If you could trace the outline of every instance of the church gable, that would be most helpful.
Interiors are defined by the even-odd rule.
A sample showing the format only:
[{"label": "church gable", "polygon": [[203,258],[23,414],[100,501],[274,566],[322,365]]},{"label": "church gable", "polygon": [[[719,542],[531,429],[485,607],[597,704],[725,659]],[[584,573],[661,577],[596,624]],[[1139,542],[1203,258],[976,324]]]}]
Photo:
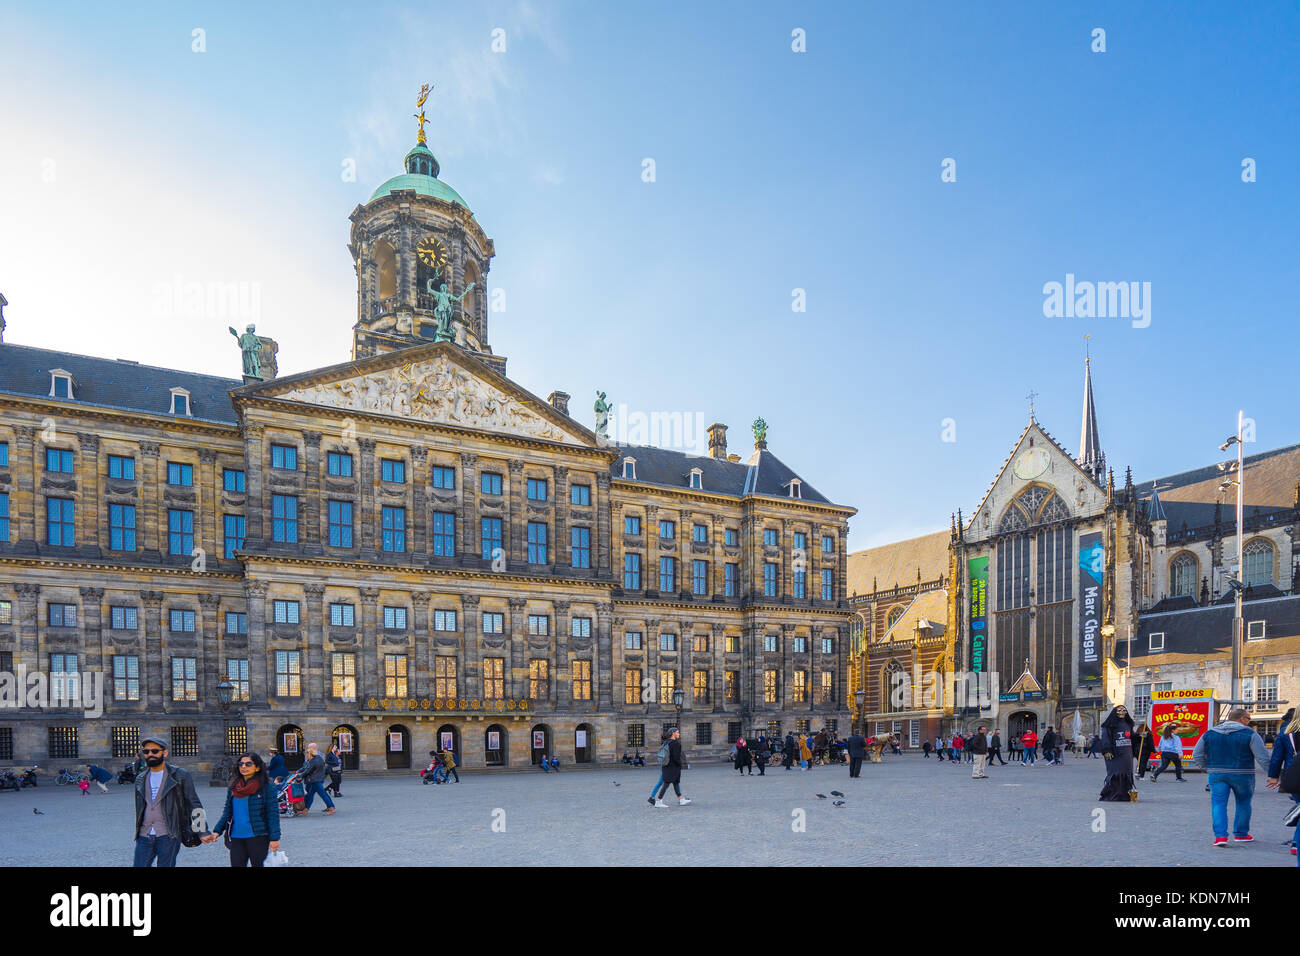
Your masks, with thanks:
[{"label": "church gable", "polygon": [[441,344],[385,355],[254,386],[242,391],[246,396],[302,403],[452,427],[590,447],[595,446],[595,436],[529,393],[447,345]]}]

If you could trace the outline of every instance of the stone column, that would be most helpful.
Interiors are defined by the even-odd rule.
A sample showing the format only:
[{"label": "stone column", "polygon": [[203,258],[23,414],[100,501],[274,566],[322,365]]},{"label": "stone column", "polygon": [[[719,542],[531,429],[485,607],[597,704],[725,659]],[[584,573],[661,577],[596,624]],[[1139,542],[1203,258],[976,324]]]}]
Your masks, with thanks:
[{"label": "stone column", "polygon": [[99,439],[94,433],[77,433],[80,447],[81,459],[78,477],[77,511],[75,524],[76,544],[79,550],[98,556],[100,549],[100,535],[99,530],[101,513],[107,510],[101,507],[99,455]]},{"label": "stone column", "polygon": [[140,506],[137,515],[137,546],[140,551],[148,551],[150,558],[161,559],[163,538],[160,532],[160,524],[164,532],[166,526],[160,517],[160,490],[165,481],[165,474],[160,473],[161,466],[159,459],[160,447],[157,442],[141,441],[140,446],[141,458],[139,474]]},{"label": "stone column", "polygon": [[726,598],[725,589],[725,570],[726,558],[724,550],[725,532],[725,521],[722,515],[713,515],[712,519],[711,536],[711,548],[712,566],[711,570],[712,584],[711,593],[714,600]]},{"label": "stone column", "polygon": [[306,533],[301,539],[304,554],[319,555],[323,553],[321,530],[321,482],[320,449],[322,434],[317,431],[303,431],[304,447],[305,486],[306,490],[302,518]]},{"label": "stone column", "polygon": [[611,536],[609,500],[610,492],[610,475],[606,472],[599,472],[596,476],[595,499],[594,504],[597,520],[594,546],[596,550],[596,558],[592,565],[602,574],[608,574],[611,566]]},{"label": "stone column", "polygon": [[554,709],[558,711],[572,709],[572,676],[568,648],[568,641],[571,629],[571,601],[557,599],[552,602],[555,611],[554,662],[554,679],[552,683],[550,701]]},{"label": "stone column", "polygon": [[679,665],[681,673],[678,686],[682,688],[684,696],[683,713],[696,711],[694,691],[694,624],[689,620],[681,623],[679,630],[680,651],[678,655]]},{"label": "stone column", "polygon": [[411,675],[411,696],[417,698],[433,695],[434,687],[432,670],[430,660],[430,649],[432,641],[429,623],[429,605],[432,594],[429,590],[420,589],[411,591],[414,630],[415,650],[414,670]]},{"label": "stone column", "polygon": [[362,641],[357,680],[361,690],[359,696],[364,705],[371,698],[380,698],[379,673],[380,664],[378,656],[377,633],[377,602],[380,592],[380,588],[370,587],[361,587],[360,592],[362,604]]},{"label": "stone column", "polygon": [[836,579],[837,583],[835,596],[838,603],[846,601],[848,597],[847,582],[847,544],[846,540],[848,532],[847,524],[841,523],[839,529],[836,544],[837,549],[836,560]]},{"label": "stone column", "polygon": [[197,627],[197,645],[203,659],[198,664],[201,668],[199,679],[199,699],[206,708],[217,704],[218,698],[216,687],[225,670],[225,662],[221,658],[222,643],[218,628],[218,610],[221,598],[218,593],[202,592],[198,595],[201,621]]},{"label": "stone column", "polygon": [[[79,591],[82,599],[81,608],[82,627],[84,638],[84,672],[91,673],[103,670],[102,622],[102,604],[104,589],[95,587],[81,587]],[[104,685],[106,693],[111,691],[111,674],[105,674]]]},{"label": "stone column", "polygon": [[15,666],[20,665],[29,672],[45,670],[38,658],[39,638],[38,618],[40,586],[36,584],[18,583],[14,587],[18,605],[16,618],[18,642],[18,653],[16,657]]},{"label": "stone column", "polygon": [[221,497],[221,484],[215,468],[217,453],[215,449],[199,448],[200,465],[198,478],[195,483],[196,487],[195,522],[196,547],[204,549],[208,561],[216,563],[224,558],[223,538],[217,526]]},{"label": "stone column", "polygon": [[548,565],[553,572],[560,565],[560,547],[568,543],[568,513],[570,508],[569,495],[569,469],[564,466],[556,466],[556,490],[553,529],[555,540],[551,542]]},{"label": "stone column", "polygon": [[376,447],[376,439],[359,438],[357,442],[360,452],[358,487],[359,521],[357,531],[358,537],[356,541],[362,559],[375,560],[378,555],[378,543],[376,539],[375,508],[376,489],[374,452]]},{"label": "stone column", "polygon": [[462,680],[464,696],[471,699],[482,697],[482,678],[481,667],[482,651],[479,634],[480,621],[479,616],[480,599],[478,595],[470,594],[461,594],[464,639],[464,668]]},{"label": "stone column", "polygon": [[266,598],[269,585],[263,581],[253,581],[245,580],[245,588],[248,631],[247,637],[249,668],[249,709],[268,707],[272,688],[268,684],[268,644],[266,622]]},{"label": "stone column", "polygon": [[15,426],[16,440],[15,456],[10,462],[15,485],[10,504],[11,523],[18,529],[17,542],[18,550],[27,553],[35,553],[37,539],[36,526],[38,509],[35,495],[37,466],[35,459],[35,442],[36,428],[21,425]]},{"label": "stone column", "polygon": [[726,706],[725,693],[725,624],[715,621],[711,626],[711,638],[712,644],[711,665],[712,669],[711,682],[711,712],[721,712]]},{"label": "stone column", "polygon": [[[818,697],[820,693],[820,667],[824,666],[824,662],[820,647],[822,629],[820,625],[813,625],[810,630],[809,671],[810,701],[812,705],[810,709],[815,711],[821,705]],[[832,682],[832,691],[835,686]]]},{"label": "stone column", "polygon": [[324,655],[324,596],[326,585],[320,581],[304,584],[307,615],[306,619],[307,663],[305,678],[303,685],[304,698],[302,704],[304,709],[325,705],[327,701]]},{"label": "stone column", "polygon": [[775,601],[786,604],[791,602],[793,593],[792,578],[793,523],[781,518],[779,525],[779,551],[778,594]]},{"label": "stone column", "polygon": [[644,656],[645,661],[642,678],[654,677],[655,685],[654,699],[645,703],[657,705],[659,700],[659,638],[660,618],[650,618],[645,621],[646,630],[643,638]]},{"label": "stone column", "polygon": [[[465,566],[467,556],[477,556],[479,552],[476,546],[478,542],[477,529],[472,527],[476,513],[476,497],[477,493],[476,476],[477,455],[469,453],[461,453],[460,506],[458,520],[459,555],[461,556],[461,564]],[[472,567],[475,562],[468,562]]]},{"label": "stone column", "polygon": [[[263,482],[263,428],[262,424],[244,421],[243,430],[245,449],[245,514],[246,518],[245,531],[246,547],[250,550],[264,545],[268,528],[264,528],[264,515],[269,515],[269,504],[264,495]],[[250,649],[257,646],[250,631]],[[253,665],[250,658],[250,683]],[[250,629],[251,625],[251,611],[250,607]],[[250,697],[253,692],[250,685]]]},{"label": "stone column", "polygon": [[658,593],[659,581],[659,543],[658,506],[651,505],[646,507],[645,527],[643,528],[645,544],[645,555],[642,571],[642,583],[645,590]]},{"label": "stone column", "polygon": [[526,648],[531,655],[525,617],[526,598],[508,598],[509,618],[507,626],[508,652],[505,688],[506,698],[526,696],[530,663],[525,654]]},{"label": "stone column", "polygon": [[140,590],[140,597],[144,607],[145,625],[144,695],[147,711],[157,713],[163,709],[163,688],[167,676],[164,672],[161,626],[161,605],[164,598],[164,591]]},{"label": "stone column", "polygon": [[598,602],[596,606],[597,622],[597,633],[594,642],[596,652],[593,670],[597,672],[592,676],[598,678],[598,698],[597,702],[598,712],[605,713],[609,712],[612,706],[611,628],[613,607],[612,602]]},{"label": "stone column", "polygon": [[776,708],[779,710],[792,712],[798,709],[807,709],[793,706],[793,675],[795,668],[795,657],[793,648],[794,624],[782,623],[778,660],[780,671],[782,675],[782,685],[778,689]]},{"label": "stone column", "polygon": [[503,548],[507,556],[508,562],[507,568],[511,570],[525,566],[526,561],[526,551],[523,544],[526,539],[524,527],[526,521],[523,468],[524,464],[523,459],[509,459],[508,464],[508,475],[509,487],[508,492],[509,512],[503,523]]},{"label": "stone column", "polygon": [[430,480],[427,465],[427,449],[419,444],[411,448],[411,465],[412,469],[410,501],[411,518],[410,523],[410,540],[408,550],[411,559],[423,563],[428,556],[429,548],[426,533],[429,510],[429,497]]}]

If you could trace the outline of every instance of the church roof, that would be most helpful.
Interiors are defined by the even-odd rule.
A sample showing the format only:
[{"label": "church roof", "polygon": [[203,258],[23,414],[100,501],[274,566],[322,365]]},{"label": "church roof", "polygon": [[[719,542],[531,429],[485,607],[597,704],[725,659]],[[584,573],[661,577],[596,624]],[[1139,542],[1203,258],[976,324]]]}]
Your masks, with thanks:
[{"label": "church roof", "polygon": [[[610,466],[611,475],[617,479],[688,489],[691,470],[698,468],[702,474],[702,491],[738,497],[750,494],[789,498],[789,481],[797,477],[801,484],[799,500],[820,504],[834,504],[767,449],[755,452],[748,462],[736,462],[645,445],[614,443],[621,456]],[[636,479],[623,479],[622,458],[634,458]]]},{"label": "church roof", "polygon": [[935,581],[948,572],[948,550],[951,534],[948,530],[850,553],[847,559],[847,581],[849,595],[862,595],[871,593],[873,586],[886,590],[916,584],[918,568],[923,581]]},{"label": "church roof", "polygon": [[[1235,608],[1229,604],[1161,613],[1142,614],[1133,638],[1132,661],[1134,667],[1199,661],[1231,654],[1232,625]],[[1300,595],[1246,601],[1243,605],[1243,617],[1246,622],[1266,621],[1264,640],[1243,640],[1243,657],[1300,652]],[[1115,641],[1114,659],[1121,668],[1128,660],[1127,640],[1120,636]],[[1164,633],[1163,649],[1150,651],[1151,633]]]},{"label": "church roof", "polygon": [[[1214,524],[1216,502],[1222,501],[1221,521],[1235,520],[1235,492],[1220,493],[1219,485],[1225,476],[1215,464],[1140,483],[1146,488],[1159,487],[1158,497],[1159,507],[1167,519],[1170,531],[1177,531],[1185,524],[1190,529]],[[1294,506],[1297,485],[1300,481],[1300,445],[1292,445],[1248,456],[1243,459],[1244,479],[1244,510],[1246,518],[1289,510]],[[1150,510],[1152,491],[1143,496]]]},{"label": "church roof", "polygon": [[402,190],[414,190],[416,194],[459,205],[468,210],[468,205],[458,192],[440,179],[428,175],[408,173],[404,173],[393,177],[383,183],[373,192],[368,201],[373,201],[392,192]]},{"label": "church roof", "polygon": [[159,414],[170,414],[172,388],[183,388],[191,395],[191,418],[233,424],[238,421],[231,402],[230,391],[241,386],[243,381],[140,364],[129,360],[109,359],[0,342],[0,392],[39,397],[50,397],[50,371],[57,368],[69,372],[74,379],[73,399],[75,403]]},{"label": "church roof", "polygon": [[1096,477],[1104,466],[1104,458],[1100,443],[1095,405],[1092,386],[1089,359],[1085,364],[1085,392],[1078,463]]}]

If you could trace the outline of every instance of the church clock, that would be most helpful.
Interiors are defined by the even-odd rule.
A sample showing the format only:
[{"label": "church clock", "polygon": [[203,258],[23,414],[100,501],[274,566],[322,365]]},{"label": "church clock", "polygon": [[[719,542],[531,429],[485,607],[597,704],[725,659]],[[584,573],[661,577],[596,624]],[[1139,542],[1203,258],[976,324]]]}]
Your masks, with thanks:
[{"label": "church clock", "polygon": [[1025,480],[1032,480],[1038,477],[1048,470],[1051,460],[1047,451],[1043,449],[1031,449],[1019,456],[1014,465],[1014,473],[1016,477]]},{"label": "church clock", "polygon": [[449,257],[446,248],[436,237],[426,236],[420,240],[417,246],[417,256],[420,262],[431,269],[437,275],[446,277],[445,269],[449,261]]}]

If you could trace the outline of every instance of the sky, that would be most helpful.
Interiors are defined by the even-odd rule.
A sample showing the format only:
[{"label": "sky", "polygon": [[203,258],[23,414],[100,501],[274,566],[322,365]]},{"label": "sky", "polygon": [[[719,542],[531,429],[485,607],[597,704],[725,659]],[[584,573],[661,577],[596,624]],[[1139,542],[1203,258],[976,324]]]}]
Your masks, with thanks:
[{"label": "sky", "polygon": [[[8,300],[6,341],[238,378],[241,354],[226,327],[251,322],[278,342],[281,375],[347,360],[357,305],[347,216],[400,167],[415,138],[416,92],[431,81],[427,133],[444,179],[463,196],[497,249],[487,283],[501,309],[489,315],[489,340],[513,379],[537,395],[569,391],[573,415],[589,427],[597,388],[623,412],[680,413],[729,425],[730,451],[748,456],[754,418],[768,422],[768,447],[830,500],[854,506],[851,550],[947,528],[953,511],[973,512],[1028,419],[1031,390],[1038,420],[1071,453],[1079,444],[1085,347],[1090,349],[1101,440],[1111,466],[1145,480],[1214,462],[1240,408],[1256,423],[1255,452],[1300,442],[1292,339],[1297,281],[1300,14],[1293,3],[1017,3],[553,2],[483,2],[404,4],[6,4],[0,16],[0,291]],[[1047,314],[1051,283],[1135,283],[1143,315]],[[238,289],[235,299],[192,309],[173,288]]]}]

